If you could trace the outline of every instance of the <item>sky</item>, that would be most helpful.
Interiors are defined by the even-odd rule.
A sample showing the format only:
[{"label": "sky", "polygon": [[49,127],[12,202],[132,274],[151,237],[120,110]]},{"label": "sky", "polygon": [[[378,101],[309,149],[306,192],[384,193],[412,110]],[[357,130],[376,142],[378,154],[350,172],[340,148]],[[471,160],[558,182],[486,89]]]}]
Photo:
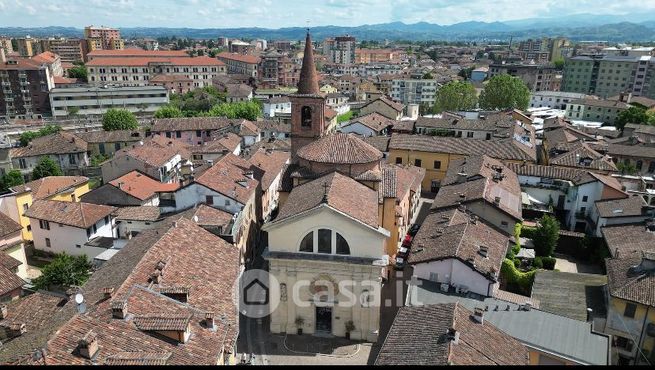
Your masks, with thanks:
[{"label": "sky", "polygon": [[407,23],[426,22],[444,25],[468,21],[479,21],[490,22],[533,18],[556,17],[563,14],[585,13],[611,15],[642,14],[655,11],[655,0],[499,0],[270,0],[0,0],[0,27],[30,27],[63,26],[82,28],[87,25],[102,25],[116,27],[164,27],[219,28],[255,27],[270,28],[318,26],[330,25],[353,26],[401,21]]}]

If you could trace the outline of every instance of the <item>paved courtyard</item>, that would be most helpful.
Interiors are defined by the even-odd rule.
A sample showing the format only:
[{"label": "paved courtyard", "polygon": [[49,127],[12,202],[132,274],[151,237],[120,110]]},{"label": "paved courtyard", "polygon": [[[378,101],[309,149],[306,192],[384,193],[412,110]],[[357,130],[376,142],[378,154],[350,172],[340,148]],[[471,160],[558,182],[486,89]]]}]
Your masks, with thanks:
[{"label": "paved courtyard", "polygon": [[555,253],[556,262],[555,269],[556,269],[562,272],[577,273],[602,274],[602,271],[600,267],[592,264],[584,263],[578,260],[571,256]]}]

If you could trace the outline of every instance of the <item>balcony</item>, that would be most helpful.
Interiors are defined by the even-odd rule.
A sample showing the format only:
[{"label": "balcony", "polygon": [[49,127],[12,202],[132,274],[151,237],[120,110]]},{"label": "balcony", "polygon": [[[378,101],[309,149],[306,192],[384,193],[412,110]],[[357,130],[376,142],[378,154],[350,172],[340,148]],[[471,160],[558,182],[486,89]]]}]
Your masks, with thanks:
[{"label": "balcony", "polygon": [[583,220],[588,218],[589,216],[589,212],[587,211],[578,211],[574,213],[576,214],[575,215],[576,219],[581,219]]}]

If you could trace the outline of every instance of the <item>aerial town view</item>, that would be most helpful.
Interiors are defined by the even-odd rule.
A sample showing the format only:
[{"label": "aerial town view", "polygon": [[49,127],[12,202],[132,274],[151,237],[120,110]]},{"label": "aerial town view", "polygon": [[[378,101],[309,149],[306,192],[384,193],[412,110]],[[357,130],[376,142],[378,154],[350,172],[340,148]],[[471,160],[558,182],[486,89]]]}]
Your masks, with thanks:
[{"label": "aerial town view", "polygon": [[655,0],[541,0],[409,0],[0,0],[0,365],[651,365],[655,362]]}]

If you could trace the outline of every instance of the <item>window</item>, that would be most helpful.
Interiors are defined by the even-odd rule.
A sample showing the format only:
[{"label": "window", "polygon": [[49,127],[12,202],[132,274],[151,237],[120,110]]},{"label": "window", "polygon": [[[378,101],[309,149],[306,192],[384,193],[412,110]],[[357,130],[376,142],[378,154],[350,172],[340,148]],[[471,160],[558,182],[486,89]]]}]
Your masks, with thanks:
[{"label": "window", "polygon": [[415,166],[420,167],[421,167],[422,161],[421,159],[415,159],[414,164]]},{"label": "window", "polygon": [[336,233],[336,254],[343,255],[349,255],[350,253],[349,245],[348,244],[344,237],[343,239],[342,234]]},{"label": "window", "polygon": [[93,228],[93,233],[97,233],[97,226],[94,224],[92,228]]},{"label": "window", "polygon": [[402,162],[403,162],[401,157],[396,157],[396,164],[402,164]]},{"label": "window", "polygon": [[332,231],[328,229],[318,229],[318,253],[322,253],[329,254],[332,252]]},{"label": "window", "polygon": [[615,346],[623,349],[627,351],[632,351],[634,342],[630,339],[619,336],[615,336]]},{"label": "window", "polygon": [[473,134],[475,133],[471,132],[467,132],[467,138],[473,138]]},{"label": "window", "polygon": [[49,222],[45,220],[39,220],[39,224],[41,229],[50,230]]},{"label": "window", "polygon": [[206,199],[206,203],[207,205],[211,205],[215,204],[213,202],[213,196],[209,196],[209,195],[205,197]]},{"label": "window", "polygon": [[23,210],[25,213],[28,209],[29,205],[26,203],[24,204],[23,205]]},{"label": "window", "polygon": [[310,232],[305,236],[301,242],[299,251],[302,252],[313,252],[313,232]]},{"label": "window", "polygon": [[76,164],[76,154],[72,153],[70,153],[69,156],[69,163],[73,165]]},{"label": "window", "polygon": [[651,161],[649,165],[648,172],[651,173],[655,172],[655,161]]},{"label": "window", "polygon": [[120,150],[121,146],[121,144],[119,143],[115,143],[114,146],[114,148],[116,151]]},{"label": "window", "polygon": [[201,137],[201,130],[196,130],[196,137]]},{"label": "window", "polygon": [[181,132],[180,131],[176,131],[176,138],[181,138]]},{"label": "window", "polygon": [[508,222],[504,221],[502,221],[501,224],[502,227],[506,228],[508,226]]},{"label": "window", "polygon": [[20,169],[26,169],[27,167],[26,162],[24,158],[19,158],[19,165]]},{"label": "window", "polygon": [[105,216],[107,217],[104,217],[104,221],[105,225],[110,223],[110,219],[109,216]]},{"label": "window", "polygon": [[639,171],[641,171],[643,166],[643,161],[641,160],[637,160],[636,165],[636,169]]},{"label": "window", "polygon": [[51,242],[49,238],[45,238],[45,241],[46,247],[51,248]]},{"label": "window", "polygon": [[312,123],[312,108],[308,106],[303,106],[301,109],[301,126],[304,127],[311,127]]},{"label": "window", "polygon": [[583,196],[582,201],[583,202],[587,202],[588,200],[588,196]]},{"label": "window", "polygon": [[434,161],[434,169],[441,169],[441,161]]},{"label": "window", "polygon": [[77,244],[76,245],[75,244],[76,248],[81,249],[81,245]]},{"label": "window", "polygon": [[634,318],[635,316],[637,306],[636,305],[631,303],[627,303],[624,311],[624,315],[625,317]]}]

